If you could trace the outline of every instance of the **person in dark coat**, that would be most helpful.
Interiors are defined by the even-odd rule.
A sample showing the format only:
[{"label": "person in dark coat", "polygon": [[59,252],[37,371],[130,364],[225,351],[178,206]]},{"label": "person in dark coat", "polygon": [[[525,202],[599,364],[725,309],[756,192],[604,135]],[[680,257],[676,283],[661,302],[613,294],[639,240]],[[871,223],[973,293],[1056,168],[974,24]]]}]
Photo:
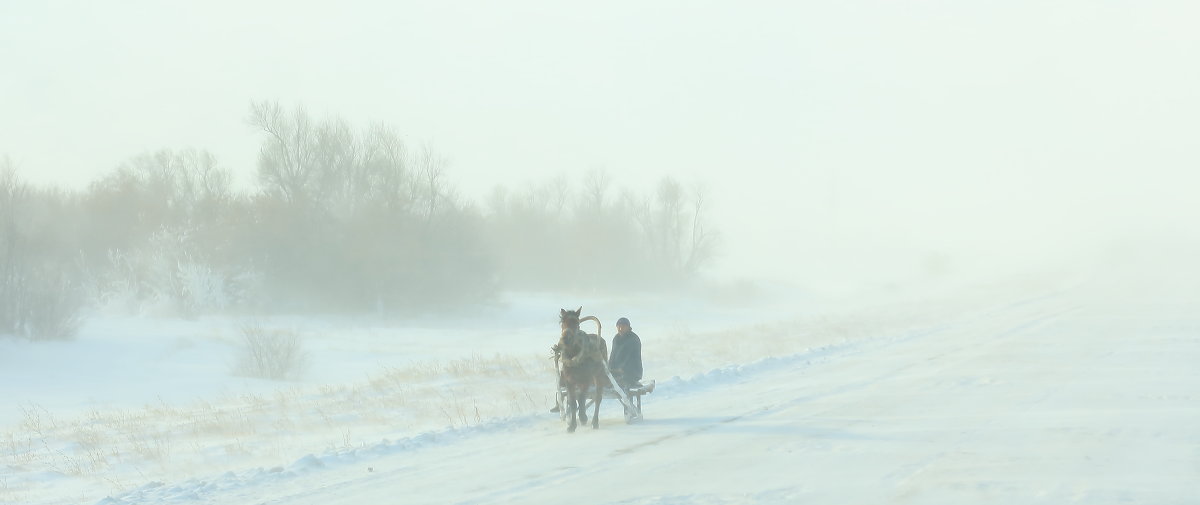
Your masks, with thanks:
[{"label": "person in dark coat", "polygon": [[622,317],[616,323],[617,333],[613,338],[611,351],[609,359],[609,365],[614,377],[623,388],[627,389],[638,385],[643,373],[640,336],[633,332],[628,318]]}]

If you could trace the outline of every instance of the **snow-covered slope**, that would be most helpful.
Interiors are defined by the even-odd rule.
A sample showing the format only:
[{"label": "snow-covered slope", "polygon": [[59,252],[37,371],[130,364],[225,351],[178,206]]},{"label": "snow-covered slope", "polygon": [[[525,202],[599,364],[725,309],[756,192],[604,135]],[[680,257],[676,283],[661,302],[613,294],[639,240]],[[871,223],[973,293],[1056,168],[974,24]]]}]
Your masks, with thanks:
[{"label": "snow-covered slope", "polygon": [[[534,398],[502,415],[450,414],[440,420],[369,430],[351,419],[357,440],[324,445],[297,427],[293,438],[274,441],[281,449],[263,457],[215,456],[169,471],[143,465],[138,483],[117,465],[108,471],[125,485],[88,497],[95,487],[69,486],[74,478],[9,462],[9,498],[48,503],[276,503],[299,504],[428,503],[640,503],[1191,503],[1200,495],[1200,367],[1200,293],[1187,279],[1167,277],[1102,278],[1054,290],[990,290],[994,302],[964,309],[965,296],[922,309],[878,310],[778,328],[754,327],[756,337],[775,340],[776,353],[720,348],[740,364],[713,366],[692,374],[658,374],[661,370],[683,369],[694,354],[659,353],[679,358],[648,365],[648,374],[659,379],[658,391],[646,398],[644,423],[624,425],[619,405],[610,401],[602,408],[600,429],[567,434],[556,415],[544,412],[551,402],[540,369],[525,376],[492,377],[493,390],[479,385],[477,406],[502,388],[532,388]],[[721,340],[694,332],[656,345],[720,347]],[[75,494],[58,493],[29,484],[56,481]],[[453,389],[460,376],[433,377],[439,387]],[[811,330],[840,338],[796,337]],[[443,395],[439,402],[462,405],[464,399]],[[301,396],[296,401],[322,403],[319,397]],[[874,321],[858,328],[846,321]]]}]

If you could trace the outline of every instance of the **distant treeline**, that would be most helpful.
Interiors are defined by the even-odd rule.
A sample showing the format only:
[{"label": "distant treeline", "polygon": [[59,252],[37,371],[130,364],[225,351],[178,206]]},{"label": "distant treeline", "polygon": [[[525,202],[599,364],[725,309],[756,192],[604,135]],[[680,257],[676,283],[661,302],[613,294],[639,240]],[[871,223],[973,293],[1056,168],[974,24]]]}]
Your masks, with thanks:
[{"label": "distant treeline", "polygon": [[383,124],[356,129],[340,118],[315,119],[301,107],[288,111],[274,103],[254,103],[247,120],[262,136],[255,188],[235,191],[229,172],[206,150],[163,150],[133,157],[82,191],[30,187],[7,158],[0,159],[0,333],[43,339],[71,336],[83,307],[96,306],[187,316],[218,312],[369,312],[401,314],[485,301],[502,290],[653,289],[685,283],[712,259],[716,236],[705,222],[703,194],[668,177],[644,193],[617,187],[604,171],[523,183],[520,189],[498,187],[481,203],[462,198],[448,178],[445,160],[428,148],[415,149],[402,142],[397,132]]}]

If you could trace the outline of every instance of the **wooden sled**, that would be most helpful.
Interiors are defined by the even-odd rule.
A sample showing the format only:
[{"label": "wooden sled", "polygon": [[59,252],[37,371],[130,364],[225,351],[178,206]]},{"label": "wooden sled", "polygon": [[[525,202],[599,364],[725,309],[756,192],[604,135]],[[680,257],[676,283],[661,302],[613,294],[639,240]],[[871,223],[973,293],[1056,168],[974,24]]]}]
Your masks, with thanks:
[{"label": "wooden sled", "polygon": [[[603,362],[605,372],[611,385],[605,389],[603,398],[616,399],[623,405],[625,421],[628,425],[643,419],[642,396],[652,393],[655,388],[655,380],[646,378],[629,388],[619,388],[615,386],[617,382],[610,370],[606,358]],[[568,390],[559,381],[562,371],[560,362],[555,358],[555,375],[556,407],[562,421],[568,421],[565,405]],[[583,319],[593,320],[597,325],[597,335],[601,335],[600,320],[593,316],[589,316]],[[588,400],[583,407],[585,411],[593,405],[594,401]]]}]

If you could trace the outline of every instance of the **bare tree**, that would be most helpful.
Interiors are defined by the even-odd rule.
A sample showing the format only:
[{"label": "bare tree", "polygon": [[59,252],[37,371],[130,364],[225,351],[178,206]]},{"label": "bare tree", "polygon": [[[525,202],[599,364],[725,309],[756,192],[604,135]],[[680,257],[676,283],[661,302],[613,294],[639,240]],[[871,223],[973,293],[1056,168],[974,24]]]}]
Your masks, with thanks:
[{"label": "bare tree", "polygon": [[683,207],[684,195],[682,185],[676,180],[670,177],[666,177],[660,181],[657,189],[656,227],[656,238],[660,260],[670,269],[679,270],[682,265],[682,232],[684,224]]},{"label": "bare tree", "polygon": [[658,185],[653,199],[641,200],[628,196],[622,197],[626,205],[634,208],[634,216],[652,253],[652,257],[663,273],[687,277],[695,274],[714,256],[717,237],[708,225],[705,213],[706,194],[701,186],[696,185],[689,191],[675,179],[666,176]]},{"label": "bare tree", "polygon": [[135,194],[125,196],[134,198],[144,205],[156,201],[160,214],[152,217],[160,224],[177,225],[185,221],[210,218],[216,207],[232,198],[233,193],[229,171],[219,166],[215,157],[210,152],[191,149],[177,150],[165,149],[135,157],[119,166],[116,171],[100,181],[97,186],[105,190],[130,191]]},{"label": "bare tree", "polygon": [[275,102],[256,102],[251,105],[250,116],[246,119],[250,125],[256,127],[269,137],[260,149],[258,167],[259,180],[269,192],[276,193],[289,203],[295,203],[312,196],[308,194],[317,177],[314,147],[318,134],[307,111],[299,105],[290,116]]},{"label": "bare tree", "polygon": [[562,216],[567,209],[567,204],[570,202],[572,194],[571,182],[565,174],[560,174],[549,181],[549,183],[546,187],[546,201],[552,214],[558,216]]},{"label": "bare tree", "polygon": [[55,248],[38,242],[50,242],[46,236],[56,232],[49,230],[54,220],[45,216],[35,218],[35,198],[41,201],[41,207],[53,207],[51,200],[62,197],[58,192],[36,193],[18,178],[11,159],[0,159],[0,334],[20,335],[34,340],[68,338],[75,332],[82,302],[66,267],[54,262]]},{"label": "bare tree", "polygon": [[683,265],[683,272],[687,275],[693,275],[714,256],[718,237],[715,232],[708,227],[704,217],[706,192],[702,186],[698,184],[693,188],[692,197],[690,240]]},{"label": "bare tree", "polygon": [[264,192],[292,205],[304,204],[311,209],[319,209],[339,219],[349,219],[366,209],[385,209],[391,212],[411,213],[418,212],[426,219],[430,219],[444,202],[448,186],[444,177],[446,160],[429,147],[411,154],[395,130],[381,123],[358,131],[342,118],[335,117],[314,121],[301,106],[289,115],[275,102],[257,102],[252,104],[248,122],[266,135],[260,150],[258,173]]},{"label": "bare tree", "polygon": [[22,254],[18,224],[19,208],[27,193],[27,188],[18,177],[11,159],[6,156],[0,160],[0,334],[5,333],[16,334],[22,308],[22,299],[20,295],[24,279],[19,265],[22,260],[18,255]]},{"label": "bare tree", "polygon": [[605,206],[608,191],[611,185],[611,179],[607,171],[601,168],[597,168],[589,171],[584,178],[584,203],[594,212],[600,212]]},{"label": "bare tree", "polygon": [[409,186],[411,182],[407,149],[395,130],[383,124],[376,124],[369,128],[364,137],[360,163],[362,167],[360,174],[362,179],[355,184],[356,191],[367,196],[372,204],[396,213],[407,213],[412,211],[413,199]]},{"label": "bare tree", "polygon": [[365,200],[363,167],[360,161],[362,151],[358,137],[345,120],[338,118],[332,118],[319,123],[315,128],[314,144],[311,148],[313,161],[313,186],[310,193],[330,210],[342,216],[354,215]]},{"label": "bare tree", "polygon": [[447,184],[445,180],[446,160],[426,145],[418,153],[415,165],[419,173],[420,183],[416,187],[417,200],[422,203],[422,216],[427,224],[430,223],[447,197]]}]

